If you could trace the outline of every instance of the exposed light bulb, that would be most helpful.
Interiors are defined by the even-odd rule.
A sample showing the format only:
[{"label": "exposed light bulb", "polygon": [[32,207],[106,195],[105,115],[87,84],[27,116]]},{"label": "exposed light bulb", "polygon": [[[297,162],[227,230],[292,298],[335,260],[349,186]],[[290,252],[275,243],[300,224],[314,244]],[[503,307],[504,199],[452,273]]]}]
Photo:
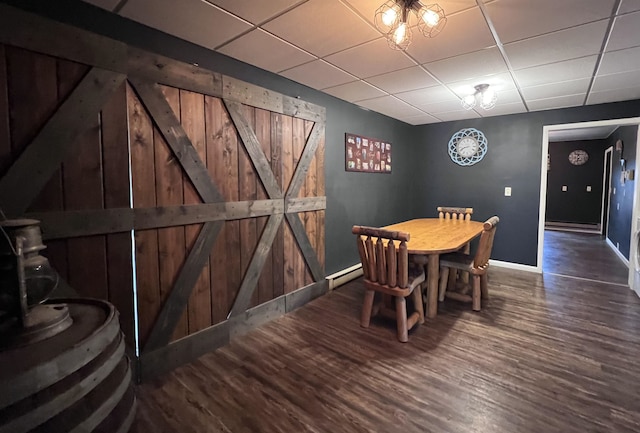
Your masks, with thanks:
[{"label": "exposed light bulb", "polygon": [[461,102],[463,107],[464,108],[468,110],[474,108],[476,104],[476,98],[475,94],[469,94],[463,97]]},{"label": "exposed light bulb", "polygon": [[422,15],[422,19],[425,23],[426,25],[430,27],[434,27],[439,23],[440,19],[440,18],[439,14],[430,9],[427,9],[425,13]]},{"label": "exposed light bulb", "polygon": [[393,39],[396,44],[399,45],[403,42],[406,36],[406,23],[402,22],[394,32],[393,35]]},{"label": "exposed light bulb", "polygon": [[384,25],[388,26],[392,26],[395,21],[396,21],[397,15],[395,9],[391,8],[385,11],[382,15],[382,21]]},{"label": "exposed light bulb", "polygon": [[490,88],[487,88],[482,94],[482,100],[483,104],[487,105],[491,104],[495,96],[495,92]]}]

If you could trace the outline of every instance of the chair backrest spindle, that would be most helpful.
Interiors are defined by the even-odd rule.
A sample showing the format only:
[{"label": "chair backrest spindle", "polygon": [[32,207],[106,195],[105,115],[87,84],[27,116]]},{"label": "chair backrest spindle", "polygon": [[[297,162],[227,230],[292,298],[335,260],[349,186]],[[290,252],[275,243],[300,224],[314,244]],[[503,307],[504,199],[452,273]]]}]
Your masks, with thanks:
[{"label": "chair backrest spindle", "polygon": [[499,223],[499,216],[493,216],[485,222],[474,260],[474,268],[480,269],[487,266],[490,258],[494,238],[497,224]]},{"label": "chair backrest spindle", "polygon": [[[410,237],[409,233],[385,230],[378,228],[359,226],[354,226],[352,232],[357,235],[358,250],[363,264],[363,272],[366,280],[393,287],[408,287],[408,251],[407,242]],[[397,248],[394,241],[400,241]],[[373,238],[377,238],[374,246]]]},{"label": "chair backrest spindle", "polygon": [[444,219],[464,220],[469,221],[471,220],[471,216],[473,213],[473,208],[455,207],[446,207],[440,206],[436,208],[439,213],[439,218]]}]

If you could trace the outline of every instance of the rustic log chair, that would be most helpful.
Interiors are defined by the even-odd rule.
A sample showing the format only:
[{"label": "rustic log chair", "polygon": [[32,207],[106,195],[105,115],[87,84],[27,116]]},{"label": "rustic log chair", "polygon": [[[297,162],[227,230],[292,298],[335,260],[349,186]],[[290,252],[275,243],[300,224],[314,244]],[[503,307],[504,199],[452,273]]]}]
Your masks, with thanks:
[{"label": "rustic log chair", "polygon": [[449,219],[470,220],[473,213],[473,208],[451,207],[444,207],[440,206],[436,208],[439,213],[439,218]]},{"label": "rustic log chair", "polygon": [[[439,300],[443,301],[445,295],[450,298],[472,303],[472,309],[479,312],[481,308],[481,298],[488,299],[487,276],[487,271],[497,224],[499,220],[498,216],[493,216],[486,221],[481,236],[475,256],[460,252],[444,254],[440,256],[440,267]],[[467,272],[473,276],[472,295],[447,290],[449,273],[450,269],[456,269]]]},{"label": "rustic log chair", "polygon": [[[397,339],[402,342],[408,342],[408,330],[416,324],[424,323],[424,311],[420,289],[420,285],[425,279],[425,274],[422,266],[410,266],[408,258],[407,242],[410,237],[409,233],[394,231],[390,231],[378,228],[358,226],[353,226],[352,231],[356,236],[359,253],[363,268],[365,286],[366,290],[361,315],[361,327],[369,327],[370,318],[378,314],[396,319],[397,325]],[[407,318],[406,297],[412,294],[415,311]],[[382,301],[374,304],[375,291],[382,293]],[[391,298],[395,298],[395,312],[391,303]],[[373,238],[378,238],[374,246]],[[394,241],[400,241],[397,247]]]}]

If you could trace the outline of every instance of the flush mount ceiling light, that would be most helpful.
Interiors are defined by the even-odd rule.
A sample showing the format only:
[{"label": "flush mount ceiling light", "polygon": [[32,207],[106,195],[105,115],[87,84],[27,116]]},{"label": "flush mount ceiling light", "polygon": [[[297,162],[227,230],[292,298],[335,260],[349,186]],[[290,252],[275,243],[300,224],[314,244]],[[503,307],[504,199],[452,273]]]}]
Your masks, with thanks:
[{"label": "flush mount ceiling light", "polygon": [[491,89],[489,84],[479,84],[474,86],[475,92],[464,97],[461,101],[461,103],[464,109],[470,110],[476,107],[476,105],[485,110],[489,110],[496,106],[497,100],[497,93],[492,89]]},{"label": "flush mount ceiling light", "polygon": [[433,37],[440,33],[446,23],[447,19],[443,9],[437,4],[424,5],[420,0],[388,0],[376,10],[374,22],[378,30],[382,32],[386,37],[390,47],[397,50],[406,50],[411,42],[411,27],[410,18],[413,13],[417,22],[417,27],[420,33],[426,37]]}]

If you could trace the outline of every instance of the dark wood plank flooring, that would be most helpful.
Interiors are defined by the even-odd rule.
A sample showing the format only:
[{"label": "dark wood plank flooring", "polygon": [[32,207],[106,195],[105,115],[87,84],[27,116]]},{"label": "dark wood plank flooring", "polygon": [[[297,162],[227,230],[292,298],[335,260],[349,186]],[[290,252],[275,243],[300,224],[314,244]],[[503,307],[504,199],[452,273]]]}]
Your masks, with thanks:
[{"label": "dark wood plank flooring", "polygon": [[488,275],[491,298],[479,313],[472,312],[469,305],[447,300],[440,306],[440,314],[411,333],[407,344],[397,342],[393,322],[373,321],[370,329],[359,328],[359,312],[364,288],[358,279],[291,313],[238,338],[230,344],[138,389],[139,407],[133,432],[320,432],[548,433],[639,432],[640,424],[640,302],[633,292],[623,286],[554,275],[542,275],[493,267]]},{"label": "dark wood plank flooring", "polygon": [[606,242],[605,238],[598,234],[581,233],[549,230],[545,230],[543,254],[543,272],[589,279],[626,285],[628,281],[628,268]]}]

